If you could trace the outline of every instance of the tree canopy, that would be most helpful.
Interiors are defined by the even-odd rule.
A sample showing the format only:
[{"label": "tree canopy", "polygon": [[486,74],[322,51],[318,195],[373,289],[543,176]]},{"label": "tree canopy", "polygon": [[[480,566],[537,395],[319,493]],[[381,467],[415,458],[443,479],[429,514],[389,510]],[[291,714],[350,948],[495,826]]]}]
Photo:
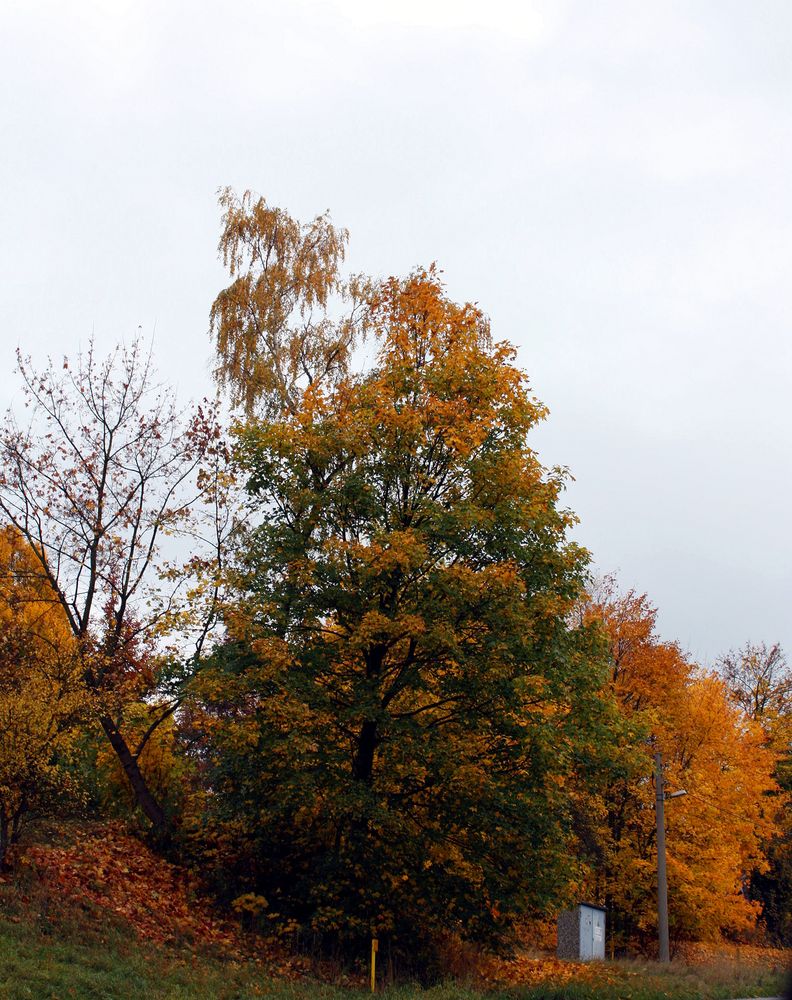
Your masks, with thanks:
[{"label": "tree canopy", "polygon": [[369,333],[378,348],[372,368],[309,384],[276,415],[249,420],[237,428],[237,455],[258,524],[238,539],[234,600],[225,613],[231,644],[202,677],[204,752],[213,763],[210,809],[224,843],[238,839],[237,891],[256,892],[312,933],[360,940],[372,933],[415,944],[417,928],[450,928],[496,940],[518,915],[542,910],[558,899],[568,873],[569,806],[565,783],[597,745],[602,753],[608,741],[598,628],[569,620],[585,581],[588,554],[566,537],[575,518],[559,504],[565,475],[544,469],[529,444],[529,435],[546,410],[533,396],[508,344],[492,342],[487,319],[477,307],[450,302],[432,269],[382,283],[369,302]]},{"label": "tree canopy", "polygon": [[383,280],[345,273],[348,234],[324,214],[305,224],[256,196],[224,190],[220,253],[231,279],[210,309],[215,378],[226,399],[179,410],[139,340],[100,359],[92,347],[76,360],[39,367],[18,355],[28,418],[9,413],[0,430],[0,862],[30,811],[54,808],[64,790],[91,816],[147,817],[146,829],[250,928],[280,935],[313,952],[360,959],[374,935],[401,971],[426,971],[438,941],[464,939],[498,950],[583,897],[606,904],[612,950],[652,950],[656,937],[656,828],[653,754],[662,754],[668,788],[688,791],[665,811],[672,940],[756,935],[758,920],[777,941],[789,939],[792,688],[781,647],[749,643],[708,670],[660,633],[649,596],[591,578],[589,553],[574,540],[575,515],[563,505],[567,471],[543,466],[534,448],[536,428],[547,415],[509,343],[495,338],[480,306],[452,300],[435,265]]}]

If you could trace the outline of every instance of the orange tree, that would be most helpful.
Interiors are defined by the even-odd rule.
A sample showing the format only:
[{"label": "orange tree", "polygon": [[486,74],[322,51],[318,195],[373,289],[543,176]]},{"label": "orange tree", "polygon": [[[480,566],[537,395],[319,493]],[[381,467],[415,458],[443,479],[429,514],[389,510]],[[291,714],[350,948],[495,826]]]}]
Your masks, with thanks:
[{"label": "orange tree", "polygon": [[752,929],[759,911],[744,890],[752,868],[763,867],[762,841],[774,830],[772,801],[766,795],[774,790],[773,760],[759,727],[732,703],[720,678],[693,665],[676,643],[663,641],[656,632],[656,611],[644,594],[618,592],[612,579],[601,586],[589,605],[589,616],[603,622],[611,642],[611,685],[632,740],[633,767],[611,782],[604,796],[588,799],[590,813],[599,817],[600,866],[591,872],[590,885],[609,905],[614,946],[638,942],[651,949],[656,939],[656,847],[652,753],[662,751],[669,790],[686,788],[688,795],[675,800],[666,811],[670,925],[675,939],[709,939]]},{"label": "orange tree", "polygon": [[765,808],[777,815],[778,827],[765,845],[768,863],[767,870],[757,869],[752,873],[750,894],[762,907],[762,920],[771,940],[786,947],[792,945],[792,669],[780,644],[748,643],[739,650],[729,652],[719,660],[718,667],[733,701],[764,733],[767,746],[775,758],[775,776],[781,792]]},{"label": "orange tree", "polygon": [[516,917],[552,906],[570,873],[568,778],[608,752],[609,702],[601,696],[603,651],[597,626],[571,623],[570,612],[584,584],[588,554],[566,538],[574,517],[559,506],[564,474],[544,469],[527,442],[531,429],[545,416],[507,344],[492,342],[486,318],[477,307],[449,302],[434,269],[386,282],[369,297],[366,324],[378,348],[372,368],[358,373],[345,364],[326,378],[307,378],[275,407],[270,378],[265,416],[238,426],[238,459],[258,522],[238,542],[235,601],[225,610],[230,641],[199,676],[195,701],[183,721],[207,780],[201,831],[212,830],[210,858],[229,897],[254,894],[271,919],[310,935],[324,947],[361,945],[373,933],[396,951],[425,946],[435,933],[448,930],[491,942],[503,941]]}]

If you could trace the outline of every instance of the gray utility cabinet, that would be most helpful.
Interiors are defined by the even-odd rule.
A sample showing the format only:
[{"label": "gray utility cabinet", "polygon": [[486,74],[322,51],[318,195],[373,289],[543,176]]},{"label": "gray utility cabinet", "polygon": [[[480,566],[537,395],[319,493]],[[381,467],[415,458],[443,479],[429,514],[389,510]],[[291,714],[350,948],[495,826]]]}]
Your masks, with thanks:
[{"label": "gray utility cabinet", "polygon": [[557,954],[558,958],[582,961],[604,959],[605,955],[605,908],[592,904],[580,904],[573,909],[560,912],[558,919],[558,935]]}]

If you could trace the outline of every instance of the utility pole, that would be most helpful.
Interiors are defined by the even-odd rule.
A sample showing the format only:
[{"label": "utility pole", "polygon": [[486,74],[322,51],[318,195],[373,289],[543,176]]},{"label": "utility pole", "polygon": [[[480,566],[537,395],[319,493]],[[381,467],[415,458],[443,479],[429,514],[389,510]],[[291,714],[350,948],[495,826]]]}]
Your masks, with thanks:
[{"label": "utility pole", "polygon": [[670,960],[666,860],[664,811],[665,795],[662,761],[662,753],[655,753],[656,787],[657,861],[659,961],[667,964]]},{"label": "utility pole", "polygon": [[666,857],[664,808],[666,799],[672,799],[688,794],[684,788],[666,795],[662,759],[662,754],[658,752],[654,754],[655,764],[657,844],[657,877],[659,958],[660,962],[669,963],[670,959]]}]

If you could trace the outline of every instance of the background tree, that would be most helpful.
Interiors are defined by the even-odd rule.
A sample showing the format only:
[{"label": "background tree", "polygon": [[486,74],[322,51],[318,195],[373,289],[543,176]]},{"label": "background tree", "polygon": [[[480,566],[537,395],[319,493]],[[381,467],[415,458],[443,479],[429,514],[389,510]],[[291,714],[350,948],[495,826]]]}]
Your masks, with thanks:
[{"label": "background tree", "polygon": [[723,678],[735,703],[751,718],[760,721],[771,737],[775,727],[786,730],[786,722],[792,713],[792,672],[782,648],[778,643],[768,646],[764,643],[754,644],[748,643],[738,651],[731,651],[720,658],[717,664],[719,672]]},{"label": "background tree", "polygon": [[75,643],[62,609],[26,542],[11,528],[0,531],[0,869],[4,864],[8,847],[18,836],[24,817],[31,811],[51,805],[71,784],[66,766],[79,726],[89,710]]},{"label": "background tree", "polygon": [[[95,356],[92,344],[73,368],[66,359],[60,368],[51,362],[40,372],[19,354],[18,363],[30,419],[23,427],[9,411],[0,434],[0,511],[26,542],[56,597],[78,647],[85,684],[92,695],[99,723],[133,789],[135,799],[158,833],[166,827],[166,812],[149,787],[138,759],[158,725],[172,714],[180,700],[174,696],[164,705],[146,701],[161,679],[158,641],[180,613],[179,594],[184,592],[186,578],[180,573],[161,574],[159,543],[165,534],[192,533],[200,499],[212,492],[201,472],[201,462],[221,449],[212,408],[198,408],[191,414],[177,412],[172,392],[156,384],[149,357],[138,340],[129,348],[116,348],[104,362]],[[134,744],[125,732],[125,717],[129,703],[147,704],[151,719]]]},{"label": "background tree", "polygon": [[265,200],[247,191],[239,198],[229,187],[221,192],[220,203],[224,210],[219,252],[233,282],[216,297],[211,310],[211,330],[217,350],[216,377],[235,405],[241,405],[249,416],[258,407],[272,413],[296,409],[302,387],[334,380],[346,373],[352,348],[366,327],[368,281],[358,276],[344,277],[341,271],[348,240],[348,231],[334,227],[326,213],[303,225],[282,209],[268,206]]},{"label": "background tree", "polygon": [[610,785],[605,796],[603,833],[605,862],[600,877],[593,881],[613,911],[612,928],[615,948],[636,942],[650,949],[656,940],[656,850],[652,755],[657,749],[663,753],[669,789],[686,788],[688,796],[674,801],[666,816],[671,930],[676,939],[703,939],[749,931],[759,912],[743,890],[752,867],[764,865],[763,840],[773,828],[772,812],[766,809],[766,794],[775,788],[772,756],[766,749],[761,731],[730,699],[721,679],[693,665],[676,644],[662,641],[656,633],[656,610],[645,596],[632,591],[620,593],[613,579],[606,579],[595,592],[588,613],[605,625],[611,643],[611,685],[640,755],[634,770]]},{"label": "background tree", "polygon": [[571,626],[568,616],[585,580],[587,554],[565,538],[574,517],[558,506],[565,476],[542,468],[527,438],[546,410],[532,396],[507,344],[493,344],[481,310],[448,301],[435,271],[420,271],[403,281],[391,279],[368,301],[367,322],[379,349],[372,370],[306,381],[279,411],[238,428],[238,457],[259,523],[239,541],[236,601],[225,610],[231,643],[198,680],[201,701],[193,718],[201,759],[209,765],[209,819],[228,894],[255,892],[269,900],[271,912],[328,942],[365,940],[373,932],[399,946],[424,946],[429,933],[452,930],[497,941],[517,916],[551,906],[568,879],[569,796],[564,783],[594,747],[608,748],[596,628]]},{"label": "background tree", "polygon": [[765,845],[768,866],[752,871],[750,891],[752,897],[761,904],[763,921],[772,941],[785,946],[792,944],[792,773],[792,671],[780,644],[748,643],[739,650],[729,652],[720,659],[717,666],[735,703],[762,728],[769,748],[775,757],[775,775],[782,791],[765,808],[777,813],[778,829]]}]

